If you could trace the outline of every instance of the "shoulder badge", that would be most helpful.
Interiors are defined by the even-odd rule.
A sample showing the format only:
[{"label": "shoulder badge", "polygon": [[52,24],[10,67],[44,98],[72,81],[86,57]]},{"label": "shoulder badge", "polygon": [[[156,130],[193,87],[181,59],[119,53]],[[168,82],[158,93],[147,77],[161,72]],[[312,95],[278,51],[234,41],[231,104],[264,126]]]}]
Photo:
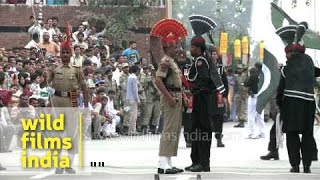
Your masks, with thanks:
[{"label": "shoulder badge", "polygon": [[202,66],[203,62],[200,60],[197,61],[197,66]]}]

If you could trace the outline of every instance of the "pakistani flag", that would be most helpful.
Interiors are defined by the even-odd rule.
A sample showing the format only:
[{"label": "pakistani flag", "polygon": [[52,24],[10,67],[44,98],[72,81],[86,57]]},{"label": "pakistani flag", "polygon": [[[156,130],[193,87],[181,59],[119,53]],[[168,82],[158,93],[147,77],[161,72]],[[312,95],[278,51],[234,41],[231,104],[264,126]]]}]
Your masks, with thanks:
[{"label": "pakistani flag", "polygon": [[261,61],[262,65],[262,71],[259,77],[259,87],[256,108],[257,113],[261,114],[267,103],[275,96],[277,88],[279,83],[280,77],[280,72],[278,66],[278,62],[285,63],[286,59],[284,49],[285,47],[281,39],[275,32],[276,30],[273,25],[272,20],[271,11],[271,7],[269,1],[252,1],[252,8],[251,21],[250,36],[254,43],[250,44],[251,53],[252,57],[257,57],[255,58],[251,58],[252,61],[260,59],[259,56],[259,44],[262,40],[264,43],[264,55]]},{"label": "pakistani flag", "polygon": [[[284,19],[285,19],[289,22],[289,26],[290,25],[298,26],[298,22],[294,20],[282,9],[274,3],[271,3],[271,15],[272,23],[275,29],[278,29],[282,27],[283,25]],[[312,30],[309,28],[306,32],[303,37],[303,41],[306,48],[315,49],[316,49],[320,50],[320,35],[316,32]]]},{"label": "pakistani flag", "polygon": [[277,89],[280,79],[280,72],[278,66],[278,62],[275,56],[270,52],[266,49],[264,49],[264,57],[262,69],[262,72],[259,77],[259,89],[257,101],[256,110],[259,114],[261,114],[266,105],[276,93]]}]

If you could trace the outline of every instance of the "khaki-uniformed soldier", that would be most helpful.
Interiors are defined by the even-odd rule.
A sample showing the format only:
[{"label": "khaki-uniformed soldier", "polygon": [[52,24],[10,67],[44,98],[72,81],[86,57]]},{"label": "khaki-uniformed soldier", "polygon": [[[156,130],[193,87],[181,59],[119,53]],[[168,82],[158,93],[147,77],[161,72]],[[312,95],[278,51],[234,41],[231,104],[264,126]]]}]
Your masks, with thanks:
[{"label": "khaki-uniformed soldier", "polygon": [[162,112],[164,121],[163,129],[163,133],[160,140],[158,174],[174,174],[182,172],[184,170],[176,168],[171,164],[171,156],[177,156],[177,152],[182,122],[183,104],[182,100],[187,101],[186,97],[182,91],[182,74],[177,64],[174,59],[179,51],[178,47],[179,39],[183,39],[188,35],[187,30],[181,23],[174,19],[164,19],[155,24],[150,33],[152,36],[156,36],[162,39],[162,44],[165,56],[161,60],[156,72],[156,77],[155,79],[156,85],[160,92],[160,108]]},{"label": "khaki-uniformed soldier", "polygon": [[244,69],[243,65],[241,63],[237,68],[238,74],[239,75],[235,76],[238,85],[238,89],[236,93],[235,94],[235,98],[236,108],[237,112],[236,113],[238,117],[239,124],[238,124],[233,127],[238,127],[243,128],[244,126],[244,122],[246,122],[247,118],[247,101],[248,91],[246,87],[244,86],[244,82],[246,79],[248,75],[247,73],[247,69]]},{"label": "khaki-uniformed soldier", "polygon": [[160,107],[164,117],[164,126],[163,133],[160,140],[159,156],[160,156],[159,166],[158,173],[177,173],[181,171],[180,169],[173,169],[171,162],[171,156],[177,156],[177,152],[180,134],[182,122],[183,105],[182,90],[181,71],[176,63],[173,58],[176,54],[177,44],[171,43],[166,47],[164,47],[165,54],[160,63],[158,69],[156,73],[156,82],[157,86],[161,93],[160,102]]},{"label": "khaki-uniformed soldier", "polygon": [[143,70],[148,69],[146,70],[147,72],[150,68],[151,69],[151,73],[146,73],[146,77],[144,83],[145,90],[146,96],[146,101],[145,108],[146,106],[144,118],[142,125],[143,128],[147,128],[151,118],[151,123],[150,130],[152,134],[155,134],[156,132],[157,125],[159,124],[160,114],[160,95],[158,90],[156,87],[154,79],[155,75],[154,67],[151,65],[149,66],[145,66]]},{"label": "khaki-uniformed soldier", "polygon": [[130,124],[129,116],[127,107],[129,107],[129,105],[126,99],[127,82],[129,75],[129,67],[128,63],[123,63],[122,65],[122,69],[123,71],[120,77],[119,82],[120,85],[119,88],[121,92],[121,103],[123,110],[124,108],[123,126],[124,133],[128,133],[128,131]]},{"label": "khaki-uniformed soldier", "polygon": [[140,71],[138,75],[137,74],[138,84],[138,91],[140,102],[139,108],[140,112],[138,115],[137,123],[138,129],[142,132],[148,130],[144,127],[142,127],[143,120],[145,115],[146,107],[146,97],[144,83],[146,78],[146,74]]},{"label": "khaki-uniformed soldier", "polygon": [[[71,98],[72,94],[76,94],[80,89],[83,91],[84,101],[85,107],[88,107],[88,93],[85,80],[83,77],[83,74],[80,68],[69,65],[71,55],[71,48],[68,42],[64,42],[61,46],[61,57],[63,65],[60,66],[54,69],[51,73],[49,72],[49,76],[48,81],[52,83],[51,86],[55,89],[55,93],[52,99],[52,107],[77,107],[77,103],[73,104]],[[66,113],[65,129],[66,137],[75,137],[72,139],[73,147],[68,151],[70,159],[70,163],[71,165],[74,155],[78,153],[78,124],[77,117],[69,117],[73,114]],[[74,174],[76,171],[71,168],[67,168],[66,171],[67,173]],[[56,174],[62,174],[64,169],[56,169]],[[70,119],[75,119],[74,121],[70,121]]]}]

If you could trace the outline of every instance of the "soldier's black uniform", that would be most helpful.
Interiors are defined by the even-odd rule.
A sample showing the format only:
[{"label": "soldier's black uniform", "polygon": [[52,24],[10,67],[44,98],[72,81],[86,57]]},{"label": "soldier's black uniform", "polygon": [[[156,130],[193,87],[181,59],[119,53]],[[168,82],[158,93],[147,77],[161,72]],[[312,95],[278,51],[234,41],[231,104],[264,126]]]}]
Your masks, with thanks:
[{"label": "soldier's black uniform", "polygon": [[[222,105],[218,105],[216,102],[215,113],[216,111],[214,118],[213,117],[214,122],[213,129],[214,127],[215,137],[217,140],[217,147],[223,147],[225,146],[222,142],[223,133],[222,135],[223,129],[224,115],[226,112],[226,108],[227,108],[224,104]],[[223,98],[227,98],[228,94],[228,82],[224,67],[221,59],[218,59],[216,63],[217,68],[217,72],[218,72],[221,78],[223,84],[225,88],[225,90],[223,93]]]},{"label": "soldier's black uniform", "polygon": [[[315,113],[314,90],[313,90],[315,83],[315,71],[312,59],[307,55],[303,53],[296,53],[287,61],[287,65],[281,69],[281,77],[278,89],[277,98],[277,103],[280,107],[281,117],[283,121],[283,130],[286,134],[289,160],[292,167],[291,172],[299,172],[299,167],[301,159],[300,151],[301,151],[303,164],[305,172],[310,172],[310,168],[312,159],[312,155],[314,151],[313,129]],[[302,134],[302,139],[300,142],[299,134]]]},{"label": "soldier's black uniform", "polygon": [[193,101],[192,124],[192,150],[191,154],[192,166],[185,169],[190,170],[195,172],[202,171],[210,171],[210,152],[212,139],[213,123],[213,119],[217,112],[215,107],[217,107],[216,102],[216,92],[224,92],[225,89],[221,81],[220,76],[217,71],[216,65],[212,63],[212,61],[202,56],[195,58],[190,70],[188,77],[188,80],[193,83],[192,94],[193,92]]}]

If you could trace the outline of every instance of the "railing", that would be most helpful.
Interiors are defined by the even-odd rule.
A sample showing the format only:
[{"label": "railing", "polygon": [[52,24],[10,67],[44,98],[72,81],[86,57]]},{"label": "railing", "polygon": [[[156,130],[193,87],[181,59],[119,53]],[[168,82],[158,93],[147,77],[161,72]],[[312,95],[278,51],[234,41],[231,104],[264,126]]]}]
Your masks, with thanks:
[{"label": "railing", "polygon": [[45,6],[63,5],[76,6],[87,5],[91,3],[94,3],[95,5],[102,6],[107,6],[111,7],[116,6],[135,6],[142,5],[156,7],[165,7],[166,3],[166,0],[0,0],[0,4],[23,4],[30,5],[35,4],[35,5],[39,4],[43,4]]}]

